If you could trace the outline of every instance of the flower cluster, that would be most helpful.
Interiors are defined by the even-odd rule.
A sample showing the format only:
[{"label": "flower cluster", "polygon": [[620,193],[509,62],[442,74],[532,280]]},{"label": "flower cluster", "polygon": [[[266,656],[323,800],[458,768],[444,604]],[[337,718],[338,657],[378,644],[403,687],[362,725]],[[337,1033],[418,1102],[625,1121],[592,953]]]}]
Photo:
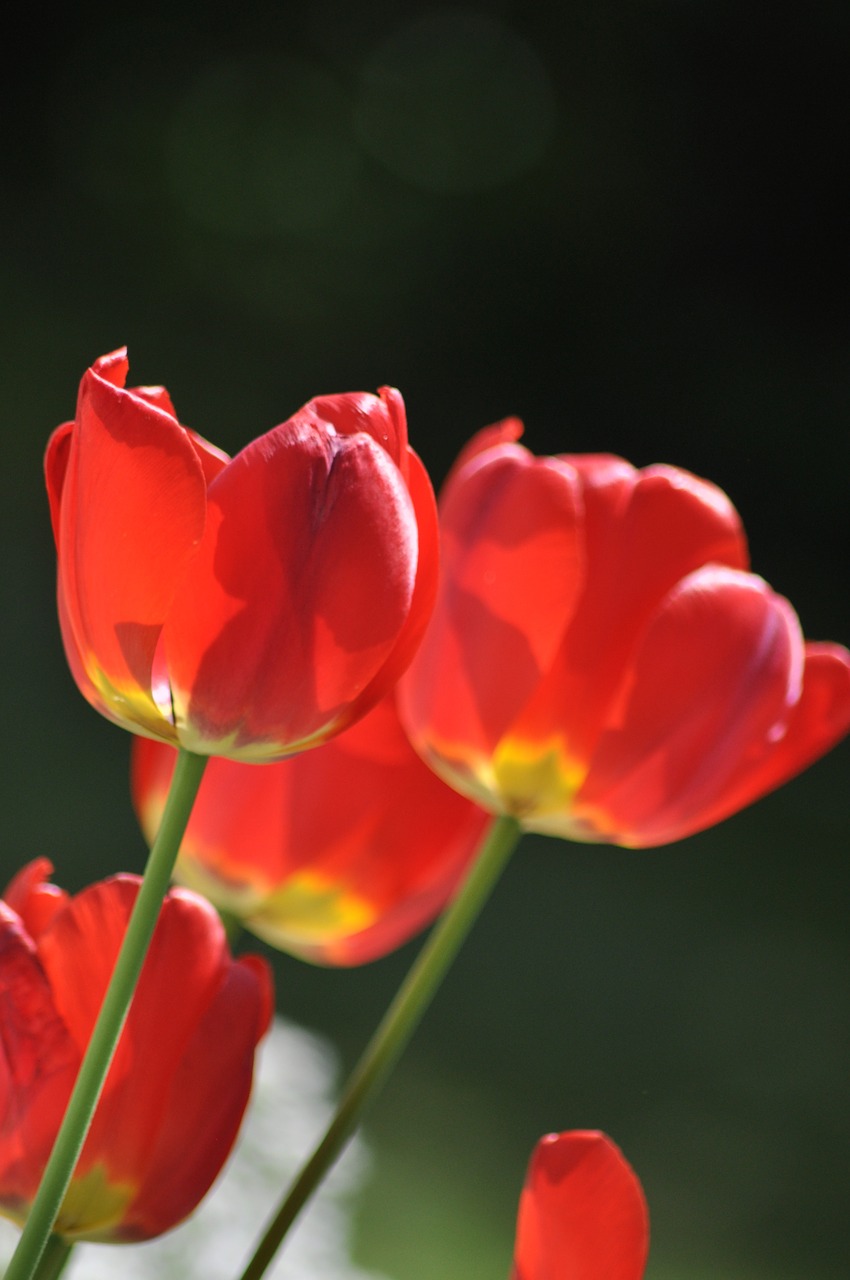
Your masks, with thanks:
[{"label": "flower cluster", "polygon": [[[65,1240],[141,1241],[173,1227],[199,1203],[232,1147],[249,1096],[255,1051],[271,1017],[272,989],[266,962],[250,955],[232,959],[217,910],[274,946],[326,965],[357,965],[389,952],[445,912],[364,1060],[316,1157],[328,1163],[412,1029],[479,908],[506,851],[523,830],[635,848],[671,843],[721,821],[805,769],[850,730],[850,652],[836,644],[806,642],[793,607],[750,570],[742,522],[728,498],[712,484],[673,466],[636,467],[613,455],[535,456],[519,443],[523,426],[513,418],[479,432],[462,451],[436,504],[424,466],[408,445],[404,402],[395,389],[318,397],[231,459],[180,422],[163,387],[128,387],[125,351],[100,358],[83,377],[75,417],[52,434],[45,471],[58,561],[58,614],[69,667],[84,697],[105,716],[133,732],[132,799],[152,851],[146,880],[119,874],[71,897],[51,883],[44,858],[23,868],[0,901],[0,1212],[20,1223],[33,1219],[67,1125],[79,1138],[49,1230]],[[614,1144],[601,1133],[573,1131],[540,1140],[521,1198],[512,1280],[642,1280],[648,1244],[648,1219],[640,1183]],[[173,871],[183,887],[168,891],[146,931],[147,888]],[[125,963],[141,973],[129,1011],[112,992]],[[42,1237],[14,1278],[37,1275]],[[275,1222],[288,1221],[304,1198],[298,1185]],[[255,1255],[257,1277],[277,1244],[268,1236]]]}]

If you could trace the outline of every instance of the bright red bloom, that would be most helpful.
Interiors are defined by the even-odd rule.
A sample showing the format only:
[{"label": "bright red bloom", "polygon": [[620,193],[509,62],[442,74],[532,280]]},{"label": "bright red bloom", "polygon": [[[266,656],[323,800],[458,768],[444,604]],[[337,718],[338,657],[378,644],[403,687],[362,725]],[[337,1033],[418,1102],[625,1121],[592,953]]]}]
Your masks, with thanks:
[{"label": "bright red bloom", "polygon": [[459,458],[441,497],[442,577],[433,618],[411,668],[399,685],[401,717],[419,752],[446,780],[493,810],[513,814],[531,829],[577,839],[644,847],[671,842],[716,823],[795,775],[835,744],[850,729],[850,653],[838,645],[804,643],[797,617],[788,603],[749,571],[744,535],[736,512],[722,491],[680,469],[657,465],[640,470],[610,455],[537,458],[516,443],[522,425],[512,419],[478,435]]},{"label": "bright red bloom", "polygon": [[[54,1228],[64,1238],[117,1242],[147,1239],[174,1227],[194,1209],[217,1175],[234,1142],[250,1093],[255,1050],[273,1011],[269,968],[257,956],[232,961],[220,921],[211,905],[182,888],[167,895],[131,1009],[87,1139]],[[26,1218],[96,1019],[140,883],[138,876],[120,875],[90,887],[72,898],[44,880],[53,868],[40,858],[16,876],[0,903],[0,1212],[20,1223]]]},{"label": "bright red bloom", "polygon": [[520,1200],[512,1280],[642,1280],[647,1256],[649,1239],[648,1214],[640,1182],[618,1148],[603,1133],[576,1131],[545,1136],[535,1147]]},{"label": "bright red bloom", "polygon": [[[309,960],[338,965],[364,963],[400,945],[437,915],[463,875],[490,820],[489,815],[445,785],[415,754],[402,730],[390,696],[351,729],[316,749],[262,768],[223,759],[209,761],[180,852],[176,875],[268,942]],[[146,837],[152,841],[158,829],[176,756],[173,748],[139,737],[133,743],[132,781],[134,802]]]},{"label": "bright red bloom", "polygon": [[404,405],[396,390],[318,397],[231,459],[179,423],[164,388],[124,388],[128,365],[124,350],[99,359],[82,380],[75,420],[53,433],[46,455],[46,476],[58,557],[58,608],[68,662],[83,694],[101,713],[125,727],[203,753],[259,760],[275,759],[324,739],[362,715],[390,688],[413,654],[432,605],[437,571],[436,514],[430,484],[420,461],[408,446]]}]

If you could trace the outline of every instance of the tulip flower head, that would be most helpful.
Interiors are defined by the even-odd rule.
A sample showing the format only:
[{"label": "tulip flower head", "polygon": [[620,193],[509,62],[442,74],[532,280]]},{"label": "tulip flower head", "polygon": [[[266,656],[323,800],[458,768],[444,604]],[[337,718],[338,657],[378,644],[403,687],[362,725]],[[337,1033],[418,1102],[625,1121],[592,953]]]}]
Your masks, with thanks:
[{"label": "tulip flower head", "polygon": [[618,1148],[605,1134],[589,1131],[575,1131],[545,1136],[535,1147],[520,1200],[512,1280],[642,1280],[648,1251],[649,1235],[648,1213],[640,1182]]},{"label": "tulip flower head", "polygon": [[128,363],[123,349],[98,360],[82,379],[75,421],[58,428],[47,447],[46,476],[58,562],[58,606],[65,651],[77,684],[92,706],[123,727],[202,753],[256,760],[276,759],[323,740],[364,714],[390,688],[413,654],[433,603],[437,568],[436,512],[427,474],[408,444],[401,394],[385,387],[378,396],[356,393],[318,397],[232,459],[180,424],[164,388],[124,388]]},{"label": "tulip flower head", "polygon": [[[442,782],[414,753],[399,723],[394,701],[390,695],[353,727],[314,750],[262,767],[217,758],[209,761],[182,845],[176,872],[179,881],[198,890],[269,943],[309,960],[336,965],[362,964],[399,946],[436,917],[463,875],[490,820],[489,815]],[[133,743],[132,784],[135,807],[147,839],[152,842],[159,826],[177,753],[167,745],[139,737]]]},{"label": "tulip flower head", "polygon": [[434,615],[412,665],[399,684],[402,721],[423,758],[448,782],[494,811],[513,815],[529,829],[571,838],[640,847],[671,842],[718,822],[795,775],[835,744],[850,729],[850,655],[841,645],[805,643],[792,606],[750,571],[740,517],[718,488],[672,466],[637,468],[617,457],[592,455],[537,458],[517,443],[522,425],[511,419],[479,434],[460,456],[441,495],[442,575]]},{"label": "tulip flower head", "polygon": [[[175,889],[166,897],[136,993],[85,1144],[53,1230],[68,1240],[137,1241],[156,1236],[176,1225],[194,1209],[217,1175],[234,1142],[250,1092],[256,1046],[268,1026],[272,1009],[271,979],[266,964],[255,956],[232,961],[220,920],[211,906],[188,890]],[[17,875],[0,901],[0,1213],[21,1224],[26,1218],[54,1140],[109,980],[140,883],[138,877],[120,874],[71,897],[47,881],[51,864],[40,858]]]}]

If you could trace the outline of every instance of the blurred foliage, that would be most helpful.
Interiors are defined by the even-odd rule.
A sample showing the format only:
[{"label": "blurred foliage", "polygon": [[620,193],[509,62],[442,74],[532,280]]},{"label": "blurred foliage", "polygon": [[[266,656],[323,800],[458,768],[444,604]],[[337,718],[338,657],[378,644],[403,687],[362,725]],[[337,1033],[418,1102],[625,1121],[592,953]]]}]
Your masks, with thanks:
[{"label": "blurred foliage", "polygon": [[[317,393],[396,383],[406,395],[413,441],[438,479],[472,430],[509,412],[524,415],[533,449],[618,451],[637,463],[673,461],[723,484],[744,514],[757,570],[795,601],[808,634],[849,641],[847,479],[850,460],[850,248],[842,175],[848,155],[850,10],[826,1],[784,19],[722,0],[644,0],[552,6],[316,4],[270,9],[247,0],[242,5],[106,7],[19,11],[4,48],[0,282],[3,377],[2,558],[6,821],[1,877],[35,854],[50,854],[67,886],[144,860],[126,794],[127,739],[86,709],[65,670],[52,603],[53,561],[39,468],[47,431],[72,413],[77,381],[94,356],[128,342],[134,381],[168,384],[184,421],[233,450]],[[604,1126],[623,1147],[647,1185],[655,1234],[650,1276],[839,1279],[850,1269],[847,1197],[850,1121],[846,747],[754,810],[676,848],[640,854],[527,841],[370,1124],[379,1159],[362,1218],[362,1260],[404,1279],[505,1274],[523,1166],[538,1135],[549,1128]],[[280,1007],[332,1035],[350,1060],[365,1040],[416,948],[362,971],[336,974],[280,960]]]}]

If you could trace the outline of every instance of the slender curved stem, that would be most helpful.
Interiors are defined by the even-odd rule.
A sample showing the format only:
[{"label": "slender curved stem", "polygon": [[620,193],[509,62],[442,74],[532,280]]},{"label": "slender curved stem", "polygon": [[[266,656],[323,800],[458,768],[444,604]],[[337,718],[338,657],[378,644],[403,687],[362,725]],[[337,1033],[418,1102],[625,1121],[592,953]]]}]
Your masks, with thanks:
[{"label": "slender curved stem", "polygon": [[513,818],[501,817],[493,823],[463,886],[430,935],[351,1076],[327,1132],[291,1186],[242,1275],[241,1280],[260,1280],[296,1217],[339,1154],[402,1053],[521,837],[521,828]]},{"label": "slender curved stem", "polygon": [[5,1280],[34,1280],[83,1144],[131,1002],[208,757],[180,751],[160,828],[149,855],[144,875],[110,982],[55,1142],[21,1236],[5,1275]]},{"label": "slender curved stem", "polygon": [[41,1255],[35,1274],[35,1280],[58,1280],[69,1260],[72,1248],[72,1244],[56,1234],[51,1234]]}]

